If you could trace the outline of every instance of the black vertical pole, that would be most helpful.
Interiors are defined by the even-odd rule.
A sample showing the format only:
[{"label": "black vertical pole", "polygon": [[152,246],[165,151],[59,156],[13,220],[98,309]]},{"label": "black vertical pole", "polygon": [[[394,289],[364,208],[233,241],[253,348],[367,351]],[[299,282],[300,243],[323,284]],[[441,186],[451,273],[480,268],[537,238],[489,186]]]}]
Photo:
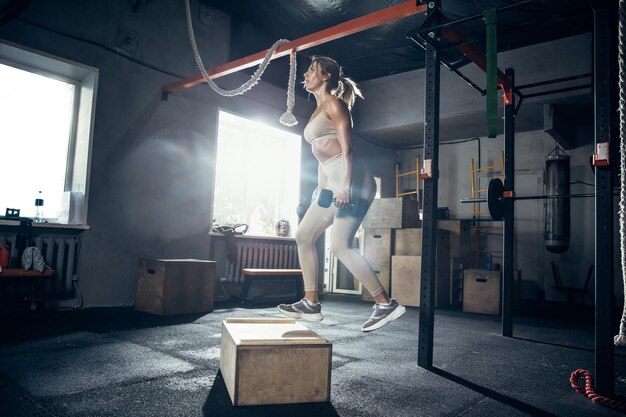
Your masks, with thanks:
[{"label": "black vertical pole", "polygon": [[[434,318],[434,311],[436,272],[436,261],[437,207],[438,191],[437,187],[438,179],[439,115],[440,89],[440,74],[439,51],[431,42],[426,43],[426,54],[424,134],[424,170],[421,176],[424,180],[423,195],[422,265],[421,270],[418,354],[418,366],[431,369],[433,361]],[[435,0],[428,3],[427,19],[432,16],[432,23],[437,25],[440,21],[440,0]],[[429,37],[435,40],[439,38],[439,31],[428,32]]]},{"label": "black vertical pole", "polygon": [[[514,203],[512,199],[505,199],[504,216],[503,261],[502,294],[502,335],[506,337],[512,337],[513,328],[512,321],[512,314],[514,258]],[[515,154],[514,145],[514,120],[515,98],[513,93],[514,83],[514,70],[510,68],[505,70],[505,75],[510,81],[510,91],[504,93],[510,98],[505,102],[504,111],[504,191],[514,191],[514,158]]]},{"label": "black vertical pole", "polygon": [[[594,374],[595,388],[598,394],[606,396],[613,396],[615,384],[614,367],[614,350],[611,321],[613,290],[613,257],[612,246],[613,214],[611,190],[612,184],[610,166],[600,166],[596,163],[595,172],[595,290],[595,368]],[[610,84],[611,48],[612,40],[610,35],[609,0],[591,2],[594,8],[594,42],[593,46],[594,78],[594,115],[595,143],[609,143],[611,122],[611,91]]]}]

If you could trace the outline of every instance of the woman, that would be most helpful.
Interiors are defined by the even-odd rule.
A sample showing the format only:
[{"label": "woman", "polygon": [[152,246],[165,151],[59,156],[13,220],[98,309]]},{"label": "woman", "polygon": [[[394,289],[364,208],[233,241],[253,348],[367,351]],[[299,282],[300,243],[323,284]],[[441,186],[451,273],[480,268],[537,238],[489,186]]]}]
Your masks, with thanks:
[{"label": "woman", "polygon": [[[354,158],[351,136],[352,119],[350,111],[357,96],[363,98],[355,83],[343,75],[341,68],[333,59],[326,57],[314,57],[304,76],[304,88],[315,96],[317,107],[304,130],[305,141],[311,143],[313,153],[318,160],[318,186],[312,202],[295,234],[304,282],[304,298],[297,303],[277,306],[278,310],[288,317],[310,321],[319,321],[323,319],[317,291],[318,264],[315,243],[331,223],[331,251],[365,287],[375,299],[374,312],[360,330],[365,331],[374,331],[404,314],[405,308],[389,297],[369,264],[351,244],[355,234],[364,217],[364,213],[354,213],[349,204],[363,198],[369,207],[376,194],[376,186],[374,180],[360,160]],[[317,197],[322,189],[331,189],[336,202],[325,209],[317,203]]]}]

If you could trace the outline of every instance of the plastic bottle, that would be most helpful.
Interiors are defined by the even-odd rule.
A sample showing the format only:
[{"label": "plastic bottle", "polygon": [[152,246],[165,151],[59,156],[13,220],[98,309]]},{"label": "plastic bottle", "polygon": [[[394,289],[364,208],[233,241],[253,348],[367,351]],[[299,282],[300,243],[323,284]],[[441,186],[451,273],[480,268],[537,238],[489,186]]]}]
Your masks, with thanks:
[{"label": "plastic bottle", "polygon": [[487,254],[486,258],[485,269],[490,270],[494,269],[493,268],[492,256],[491,254]]},{"label": "plastic bottle", "polygon": [[42,191],[39,191],[35,200],[35,206],[36,210],[35,212],[34,221],[38,223],[43,223],[44,221],[44,217],[43,210],[44,202],[43,195]]}]

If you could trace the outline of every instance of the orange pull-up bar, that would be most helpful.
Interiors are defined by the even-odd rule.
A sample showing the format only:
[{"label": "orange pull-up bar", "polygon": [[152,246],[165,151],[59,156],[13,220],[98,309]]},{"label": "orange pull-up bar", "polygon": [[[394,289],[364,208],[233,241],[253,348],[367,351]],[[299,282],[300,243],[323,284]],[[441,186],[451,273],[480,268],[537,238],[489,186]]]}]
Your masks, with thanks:
[{"label": "orange pull-up bar", "polygon": [[[427,5],[417,5],[415,0],[410,0],[405,2],[340,24],[286,43],[278,48],[272,58],[277,58],[289,54],[291,50],[303,50],[387,23],[427,11]],[[214,79],[260,64],[266,55],[267,50],[206,70],[209,78]],[[164,86],[163,91],[167,93],[172,93],[179,90],[189,88],[205,82],[201,74],[197,74]]]}]

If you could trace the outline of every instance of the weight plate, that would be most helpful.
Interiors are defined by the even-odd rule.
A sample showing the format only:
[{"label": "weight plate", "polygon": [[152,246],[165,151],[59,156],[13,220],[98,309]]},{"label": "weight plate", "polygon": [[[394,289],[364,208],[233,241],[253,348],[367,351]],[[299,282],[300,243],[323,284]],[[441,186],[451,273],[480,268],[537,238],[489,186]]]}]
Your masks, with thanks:
[{"label": "weight plate", "polygon": [[499,178],[495,178],[490,181],[488,188],[488,209],[492,219],[495,220],[502,220],[504,213],[504,206],[503,195],[504,187],[502,182]]}]

